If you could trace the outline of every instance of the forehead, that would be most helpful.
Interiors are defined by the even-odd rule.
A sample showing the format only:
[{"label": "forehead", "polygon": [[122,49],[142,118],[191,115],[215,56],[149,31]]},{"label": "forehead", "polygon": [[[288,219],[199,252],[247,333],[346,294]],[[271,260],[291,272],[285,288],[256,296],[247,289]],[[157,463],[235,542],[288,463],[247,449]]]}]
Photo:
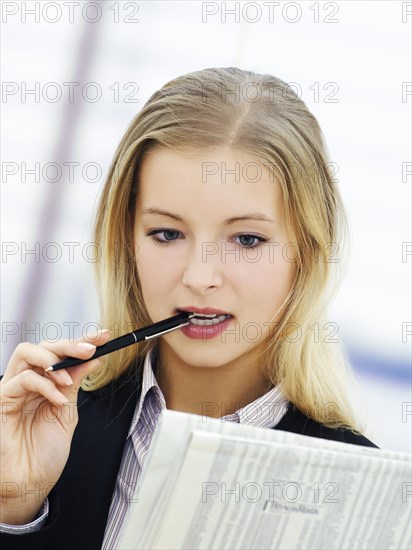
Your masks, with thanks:
[{"label": "forehead", "polygon": [[238,208],[260,209],[269,215],[279,215],[281,207],[280,200],[280,186],[269,167],[261,160],[235,148],[226,147],[211,150],[178,152],[163,148],[157,148],[147,153],[140,166],[138,182],[138,195],[137,208],[147,208],[155,205],[182,212],[203,211],[207,210],[217,213],[224,211],[226,216],[228,209],[238,213]]}]

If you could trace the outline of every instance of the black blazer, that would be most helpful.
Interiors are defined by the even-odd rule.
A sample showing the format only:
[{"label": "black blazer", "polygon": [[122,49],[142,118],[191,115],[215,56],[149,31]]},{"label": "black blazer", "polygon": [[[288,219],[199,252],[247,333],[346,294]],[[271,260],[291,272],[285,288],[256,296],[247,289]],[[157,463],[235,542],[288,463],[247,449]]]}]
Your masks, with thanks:
[{"label": "black blazer", "polygon": [[[48,495],[50,508],[46,523],[39,531],[27,534],[13,535],[0,533],[1,548],[12,550],[100,550],[102,544],[112,496],[120,466],[124,445],[141,388],[136,376],[127,373],[104,388],[91,392],[79,391],[78,403],[79,421],[74,434],[68,460],[60,478]],[[310,436],[372,447],[378,447],[363,436],[354,435],[351,431],[341,429],[335,430],[320,424],[304,415],[294,405],[290,404],[286,414],[274,429],[298,433]],[[44,497],[39,500],[39,508],[43,501]]]}]

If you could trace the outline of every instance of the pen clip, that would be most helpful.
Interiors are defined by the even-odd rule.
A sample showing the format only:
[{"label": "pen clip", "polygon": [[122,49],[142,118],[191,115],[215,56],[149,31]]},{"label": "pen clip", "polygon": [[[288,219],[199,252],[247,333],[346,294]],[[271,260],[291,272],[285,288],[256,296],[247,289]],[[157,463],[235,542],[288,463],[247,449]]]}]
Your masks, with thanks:
[{"label": "pen clip", "polygon": [[165,330],[161,332],[156,332],[158,333],[148,336],[146,336],[145,339],[146,340],[163,335],[164,334],[177,329],[184,326],[188,325],[190,322],[191,321],[187,321],[175,327]]}]

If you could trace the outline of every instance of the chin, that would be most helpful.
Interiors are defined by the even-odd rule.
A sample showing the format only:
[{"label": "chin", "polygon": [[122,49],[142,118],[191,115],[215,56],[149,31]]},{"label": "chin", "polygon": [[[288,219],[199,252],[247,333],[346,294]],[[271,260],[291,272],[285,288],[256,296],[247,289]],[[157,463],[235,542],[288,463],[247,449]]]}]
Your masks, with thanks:
[{"label": "chin", "polygon": [[236,360],[239,354],[229,353],[222,353],[222,349],[207,349],[207,342],[201,342],[202,345],[196,344],[196,347],[191,350],[183,345],[171,346],[172,352],[181,361],[194,368],[218,368]]}]

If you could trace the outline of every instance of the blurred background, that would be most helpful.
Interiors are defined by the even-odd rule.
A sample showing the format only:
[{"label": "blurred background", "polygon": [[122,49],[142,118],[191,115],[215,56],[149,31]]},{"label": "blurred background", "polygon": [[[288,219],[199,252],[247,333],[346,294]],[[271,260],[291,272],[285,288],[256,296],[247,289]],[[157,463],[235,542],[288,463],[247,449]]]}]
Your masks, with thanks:
[{"label": "blurred background", "polygon": [[347,349],[361,386],[356,405],[366,415],[369,435],[380,447],[411,452],[412,412],[411,379],[412,316],[411,311],[411,102],[411,3],[394,1],[289,2],[99,1],[81,2],[2,2],[1,71],[2,75],[1,294],[2,347],[1,366],[3,372],[14,347],[21,341],[35,342],[80,336],[98,325],[98,312],[91,273],[95,250],[91,242],[90,227],[97,200],[116,147],[129,123],[153,92],[175,76],[209,67],[232,66],[272,74],[291,84],[316,116],[324,133],[351,225],[352,252],[346,278],[330,312],[330,320],[339,326],[339,339]]}]

